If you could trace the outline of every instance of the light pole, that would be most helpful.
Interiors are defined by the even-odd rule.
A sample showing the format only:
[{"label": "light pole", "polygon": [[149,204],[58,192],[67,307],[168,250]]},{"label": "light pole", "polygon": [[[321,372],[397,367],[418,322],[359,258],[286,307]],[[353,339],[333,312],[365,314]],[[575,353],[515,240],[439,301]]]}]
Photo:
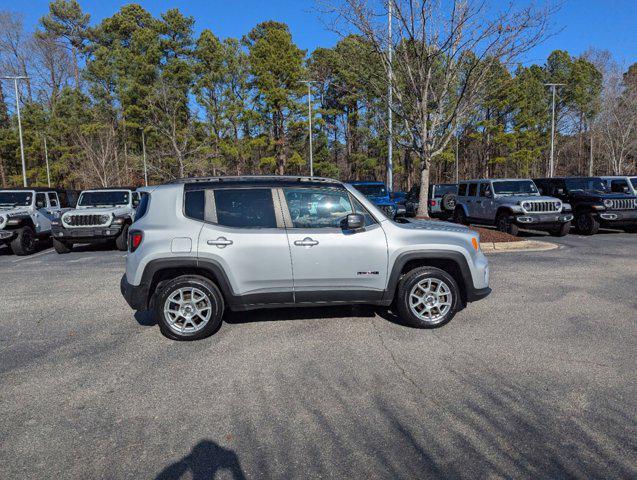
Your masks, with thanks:
[{"label": "light pole", "polygon": [[552,104],[551,137],[550,157],[549,164],[549,177],[554,177],[554,151],[555,111],[556,86],[563,86],[566,84],[556,83],[546,83],[545,86],[551,87],[552,95]]},{"label": "light pole", "polygon": [[312,115],[312,105],[311,84],[316,83],[316,81],[306,80],[302,83],[306,83],[308,88],[308,111],[309,145],[309,157],[310,177],[313,177],[313,154]]},{"label": "light pole", "polygon": [[23,186],[27,187],[26,165],[25,161],[23,139],[22,134],[21,119],[19,103],[19,99],[18,80],[27,79],[30,77],[24,76],[2,76],[0,79],[10,80],[14,81],[15,92],[16,106],[16,110],[18,121],[19,138],[20,142],[21,156],[22,165],[23,181]]},{"label": "light pole", "polygon": [[45,156],[46,167],[47,177],[48,186],[50,189],[51,185],[50,172],[48,154],[48,150],[47,146],[46,135],[43,135],[44,148]]},{"label": "light pole", "polygon": [[393,142],[392,95],[392,26],[392,6],[393,0],[388,0],[388,108],[388,148],[387,171],[387,184],[389,192],[393,192]]}]

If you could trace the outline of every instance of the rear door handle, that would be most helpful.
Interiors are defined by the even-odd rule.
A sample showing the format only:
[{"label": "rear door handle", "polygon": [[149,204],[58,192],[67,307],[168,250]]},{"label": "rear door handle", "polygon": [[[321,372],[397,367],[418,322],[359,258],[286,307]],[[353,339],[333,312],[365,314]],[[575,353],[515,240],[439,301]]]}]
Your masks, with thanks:
[{"label": "rear door handle", "polygon": [[319,242],[314,240],[309,237],[307,237],[302,240],[298,240],[294,241],[294,245],[299,246],[311,247],[319,244]]},{"label": "rear door handle", "polygon": [[215,240],[208,240],[207,243],[209,245],[214,245],[219,247],[220,248],[225,248],[225,247],[233,244],[233,240],[229,240],[224,237],[220,237]]}]

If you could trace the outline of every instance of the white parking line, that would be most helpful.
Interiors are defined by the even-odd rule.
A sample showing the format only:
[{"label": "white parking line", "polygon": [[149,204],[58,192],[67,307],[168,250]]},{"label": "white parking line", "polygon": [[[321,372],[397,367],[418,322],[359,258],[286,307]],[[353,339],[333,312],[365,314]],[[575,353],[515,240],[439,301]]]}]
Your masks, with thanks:
[{"label": "white parking line", "polygon": [[32,259],[39,256],[53,252],[53,248],[51,248],[31,255],[19,258],[13,261],[12,263],[16,263],[21,261],[28,260]]}]

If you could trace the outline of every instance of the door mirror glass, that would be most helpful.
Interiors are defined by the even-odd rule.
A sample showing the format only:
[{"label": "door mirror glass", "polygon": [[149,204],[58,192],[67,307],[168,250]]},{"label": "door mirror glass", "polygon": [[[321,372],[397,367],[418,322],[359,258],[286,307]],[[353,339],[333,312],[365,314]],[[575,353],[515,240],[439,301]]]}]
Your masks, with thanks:
[{"label": "door mirror glass", "polygon": [[347,215],[345,219],[343,219],[342,224],[342,228],[348,230],[356,230],[364,228],[365,224],[365,217],[361,214],[356,213],[352,213]]},{"label": "door mirror glass", "polygon": [[484,193],[485,197],[490,198],[492,197],[492,191],[489,189],[487,189]]}]

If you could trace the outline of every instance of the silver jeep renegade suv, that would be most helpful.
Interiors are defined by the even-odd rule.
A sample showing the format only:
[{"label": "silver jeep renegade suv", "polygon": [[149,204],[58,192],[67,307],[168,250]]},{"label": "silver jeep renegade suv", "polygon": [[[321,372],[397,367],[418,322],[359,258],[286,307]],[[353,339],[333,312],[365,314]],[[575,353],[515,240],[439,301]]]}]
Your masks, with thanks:
[{"label": "silver jeep renegade suv", "polygon": [[130,228],[126,272],[121,282],[121,292],[131,307],[137,310],[153,310],[163,334],[173,339],[194,340],[212,334],[219,328],[224,310],[248,310],[257,308],[346,304],[369,304],[389,306],[407,323],[419,327],[437,327],[446,323],[469,302],[481,299],[490,293],[488,262],[480,249],[478,235],[465,227],[441,222],[391,220],[362,194],[351,186],[331,179],[300,177],[224,177],[189,179],[147,189],[137,212],[137,219]]}]

